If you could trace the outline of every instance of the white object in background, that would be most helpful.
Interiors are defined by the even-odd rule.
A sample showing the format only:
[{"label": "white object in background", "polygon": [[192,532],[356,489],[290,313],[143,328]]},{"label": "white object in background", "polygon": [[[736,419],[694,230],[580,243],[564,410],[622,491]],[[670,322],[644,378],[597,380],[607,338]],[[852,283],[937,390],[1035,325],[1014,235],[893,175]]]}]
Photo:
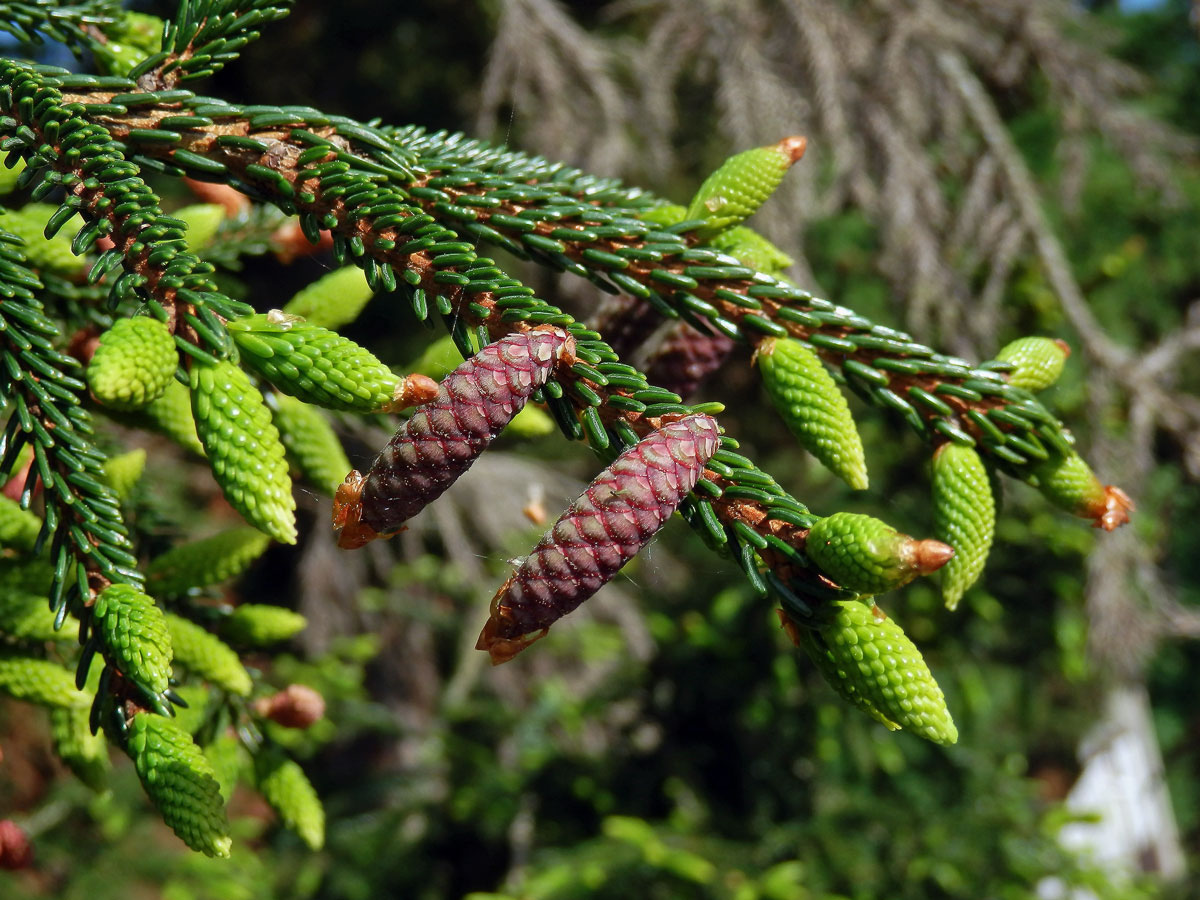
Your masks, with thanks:
[{"label": "white object in background", "polygon": [[[1148,697],[1144,687],[1127,685],[1113,689],[1106,698],[1104,718],[1083,738],[1079,751],[1082,772],[1066,799],[1066,807],[1075,814],[1096,816],[1098,821],[1070,823],[1060,830],[1059,839],[1064,848],[1091,859],[1111,871],[1114,877],[1153,872],[1166,882],[1183,878],[1185,862],[1163,772],[1163,763],[1152,720]],[[1059,879],[1050,878],[1038,884],[1038,896],[1044,900],[1089,900],[1095,896],[1090,890],[1068,890]]]}]

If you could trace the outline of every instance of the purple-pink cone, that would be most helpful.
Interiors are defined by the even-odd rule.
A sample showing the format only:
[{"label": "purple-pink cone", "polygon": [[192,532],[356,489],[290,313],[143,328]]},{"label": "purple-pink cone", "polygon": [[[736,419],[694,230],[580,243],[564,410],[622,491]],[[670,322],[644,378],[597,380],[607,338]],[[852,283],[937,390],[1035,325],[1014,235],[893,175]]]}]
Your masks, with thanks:
[{"label": "purple-pink cone", "polygon": [[643,367],[649,382],[686,398],[695,392],[702,382],[728,359],[735,345],[733,340],[722,334],[705,334],[682,322],[676,322]]},{"label": "purple-pink cone", "polygon": [[698,481],[706,463],[719,447],[719,428],[714,418],[700,414],[686,416],[659,429],[622,453],[563,514],[493,598],[489,618],[477,641],[477,649],[489,651],[493,664],[505,662],[545,634],[552,623],[573,610],[611,579],[659,530]]},{"label": "purple-pink cone", "polygon": [[546,327],[510,335],[488,346],[443,378],[435,399],[420,407],[383,449],[364,476],[352,471],[335,499],[334,524],[340,529],[339,546],[352,548],[400,530],[404,523],[447,490],[473,463],[561,363],[574,361],[574,339],[562,329]]}]

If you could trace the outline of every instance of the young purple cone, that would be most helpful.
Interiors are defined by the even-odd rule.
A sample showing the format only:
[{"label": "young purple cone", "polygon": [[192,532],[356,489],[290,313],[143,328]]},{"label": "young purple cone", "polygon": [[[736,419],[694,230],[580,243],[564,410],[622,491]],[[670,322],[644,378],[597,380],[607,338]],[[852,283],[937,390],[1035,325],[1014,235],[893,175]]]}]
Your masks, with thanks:
[{"label": "young purple cone", "polygon": [[686,323],[680,322],[674,324],[645,366],[646,377],[651,383],[686,398],[695,392],[704,380],[723,364],[730,355],[735,345],[732,339],[722,334],[707,334],[700,332]]},{"label": "young purple cone", "polygon": [[353,470],[338,490],[334,508],[334,528],[340,528],[339,546],[351,549],[400,530],[405,522],[442,494],[471,465],[561,363],[574,361],[574,339],[562,329],[547,327],[510,335],[488,346],[444,377],[434,399],[419,408],[382,450],[365,476]]},{"label": "young purple cone", "polygon": [[493,664],[503,663],[546,634],[550,626],[597,591],[653,537],[695,485],[708,461],[720,446],[717,422],[707,415],[689,415],[659,429],[622,453],[569,507],[492,599],[490,615],[475,646],[490,653]]}]

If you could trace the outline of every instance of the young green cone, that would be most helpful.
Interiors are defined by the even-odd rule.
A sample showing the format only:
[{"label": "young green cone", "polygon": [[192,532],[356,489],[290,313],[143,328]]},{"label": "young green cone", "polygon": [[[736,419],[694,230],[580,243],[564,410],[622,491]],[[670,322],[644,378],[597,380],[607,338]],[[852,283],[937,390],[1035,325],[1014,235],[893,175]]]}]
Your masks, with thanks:
[{"label": "young green cone", "polygon": [[42,526],[42,520],[34,514],[21,508],[17,502],[0,495],[0,549],[9,548],[21,551],[28,551],[33,548]]},{"label": "young green cone", "polygon": [[166,325],[153,318],[140,316],[118,320],[103,334],[87,369],[87,380],[92,393],[101,404],[117,410],[139,409],[162,395],[172,381],[178,364],[178,356],[174,340]]},{"label": "young green cone", "polygon": [[147,456],[146,451],[140,447],[126,453],[109,457],[104,464],[104,476],[109,485],[121,500],[126,500],[143,473]]},{"label": "young green cone", "polygon": [[841,696],[893,730],[902,728],[935,743],[946,745],[956,743],[958,735],[941,691],[919,651],[899,626],[876,608],[858,601],[833,602],[826,618],[819,622],[815,630],[787,622],[789,633],[814,661],[822,675]]},{"label": "young green cone", "polygon": [[1018,338],[1000,350],[995,359],[1011,363],[1016,367],[1008,374],[1008,380],[1011,385],[1036,392],[1044,389],[1057,381],[1070,353],[1069,345],[1065,341],[1033,336]]},{"label": "young green cone", "polygon": [[295,294],[282,310],[285,315],[303,318],[308,324],[334,330],[355,320],[363,308],[373,295],[362,270],[355,265],[348,265],[325,275]]},{"label": "young green cone", "polygon": [[230,799],[238,781],[249,769],[250,759],[248,752],[239,740],[231,734],[220,734],[203,751],[212,766],[222,794],[227,803]]},{"label": "young green cone", "polygon": [[788,338],[767,338],[759,344],[756,357],[765,389],[789,428],[803,446],[828,468],[855,489],[867,489],[868,483],[864,449],[845,398],[814,352],[798,341]]},{"label": "young green cone", "polygon": [[176,615],[167,614],[166,620],[171,639],[174,661],[194,674],[229,693],[239,696],[248,696],[253,686],[252,679],[235,651],[218,638],[199,625]]},{"label": "young green cone", "polygon": [[251,524],[283,543],[296,543],[295,504],[284,448],[261,394],[237,365],[226,360],[211,364],[195,359],[191,371],[192,403],[198,433],[212,467],[213,474],[228,500]]},{"label": "young green cone", "polygon": [[117,583],[111,585],[99,594],[92,609],[93,627],[99,631],[105,648],[105,656],[117,669],[151,696],[158,696],[168,689],[171,670],[172,648],[164,615],[152,598],[130,585]]},{"label": "young green cone", "polygon": [[972,448],[950,442],[940,446],[934,455],[932,485],[934,508],[935,537],[954,548],[955,556],[942,568],[942,588],[945,605],[949,609],[955,609],[964,592],[977,580],[983,569],[992,543],[995,523],[995,505],[988,472],[977,451]]},{"label": "young green cone", "polygon": [[273,420],[280,433],[289,460],[307,482],[328,496],[332,496],[353,467],[349,461],[338,438],[322,412],[317,408],[287,395],[277,394],[273,401]]},{"label": "young green cone", "polygon": [[452,335],[444,335],[426,346],[421,355],[405,367],[407,371],[425,375],[439,382],[465,361]]},{"label": "young green cone", "polygon": [[897,531],[880,520],[861,514],[837,513],[814,523],[807,537],[805,551],[816,566],[843,588],[865,595],[879,594],[908,583],[918,576],[930,574],[945,564],[953,555],[953,549],[940,541],[930,539],[918,540]]},{"label": "young green cone", "polygon": [[13,192],[16,188],[17,182],[25,168],[25,163],[23,159],[19,157],[14,161],[9,160],[12,163],[10,167],[0,162],[0,196],[5,196]]},{"label": "young green cone", "polygon": [[0,227],[20,238],[24,242],[23,252],[31,267],[40,271],[47,271],[66,276],[71,276],[80,273],[88,263],[83,257],[75,255],[72,249],[72,236],[83,224],[78,216],[74,216],[51,238],[46,238],[44,232],[49,219],[58,209],[57,205],[36,202],[27,204],[21,208],[3,210],[0,216]]},{"label": "young green cone", "polygon": [[226,217],[225,207],[216,203],[201,203],[186,206],[175,211],[173,216],[187,223],[187,234],[188,246],[195,252],[203,252],[202,248],[213,240]]},{"label": "young green cone", "polygon": [[183,704],[174,705],[175,721],[181,729],[195,737],[208,718],[208,707],[210,699],[213,695],[208,686],[197,682],[173,686],[173,693]]},{"label": "young green cone", "polygon": [[220,787],[211,764],[188,734],[172,720],[142,711],[128,725],[126,748],[145,790],[160,812],[164,821],[190,848],[215,857],[229,857],[231,840]]},{"label": "young green cone", "polygon": [[78,621],[68,617],[57,631],[54,626],[56,617],[48,607],[47,601],[54,572],[49,563],[40,558],[24,559],[0,559],[0,634],[31,641],[70,641],[78,638]]},{"label": "young green cone", "polygon": [[241,527],[227,530],[201,540],[175,546],[151,562],[146,570],[148,589],[161,596],[180,596],[194,589],[220,583],[242,574],[269,546],[271,538],[256,529]]},{"label": "young green cone", "polygon": [[232,613],[221,622],[220,626],[223,636],[236,643],[254,646],[266,646],[292,638],[306,627],[307,621],[303,615],[282,607],[264,604],[242,604],[234,609]]},{"label": "young green cone", "polygon": [[1073,450],[1069,455],[1052,458],[1033,467],[1030,479],[1046,498],[1060,508],[1076,516],[1092,519],[1094,527],[1111,531],[1129,521],[1129,513],[1135,508],[1132,500],[1119,488],[1102,484],[1085,460]]},{"label": "young green cone", "polygon": [[740,225],[731,227],[712,238],[709,243],[713,247],[736,258],[743,264],[765,274],[777,276],[779,272],[793,265],[793,260],[767,239],[747,226]]},{"label": "young green cone", "polygon": [[142,61],[160,50],[163,21],[155,16],[119,10],[116,21],[103,24],[100,29],[108,40],[103,43],[97,42],[93,47],[97,65],[104,74],[123,76]]},{"label": "young green cone", "polygon": [[644,221],[667,226],[683,221],[687,216],[688,209],[682,205],[669,203],[638,212],[638,217]]},{"label": "young green cone", "polygon": [[807,141],[802,137],[789,137],[776,144],[749,150],[729,158],[705,180],[689,205],[685,219],[705,219],[706,226],[696,232],[703,238],[740,223],[754,213],[773,193],[790,167],[802,157]]},{"label": "young green cone", "polygon": [[279,815],[283,824],[298,835],[311,850],[318,850],[324,845],[325,831],[325,812],[316,792],[300,765],[274,749],[265,749],[255,758],[255,774],[257,789]]},{"label": "young green cone", "polygon": [[163,391],[162,395],[139,410],[134,418],[136,422],[165,435],[182,448],[199,456],[205,456],[204,446],[198,437],[189,388],[173,379]]},{"label": "young green cone", "polygon": [[90,696],[77,689],[73,673],[59,664],[42,659],[12,654],[0,655],[0,691],[18,699],[46,707],[85,708],[91,700]]},{"label": "young green cone", "polygon": [[98,792],[104,790],[111,767],[106,739],[103,732],[92,734],[89,723],[90,713],[85,705],[71,708],[57,708],[50,711],[50,728],[54,749],[58,756],[85,785]]},{"label": "young green cone", "polygon": [[266,315],[257,315],[229,321],[228,328],[242,355],[244,363],[254,369],[279,390],[306,402],[332,409],[370,412],[389,407],[402,380],[365,348],[333,331],[275,311]]}]

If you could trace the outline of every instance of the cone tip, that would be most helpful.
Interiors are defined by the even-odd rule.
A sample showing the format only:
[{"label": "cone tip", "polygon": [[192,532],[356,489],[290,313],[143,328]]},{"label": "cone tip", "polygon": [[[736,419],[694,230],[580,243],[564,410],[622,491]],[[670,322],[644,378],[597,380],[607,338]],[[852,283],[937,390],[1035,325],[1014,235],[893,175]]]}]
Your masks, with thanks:
[{"label": "cone tip", "polygon": [[802,158],[807,148],[807,138],[803,136],[798,135],[785,138],[777,144],[778,149],[787,156],[790,164],[794,164]]},{"label": "cone tip", "polygon": [[1130,521],[1130,513],[1136,509],[1135,504],[1125,491],[1113,485],[1109,485],[1104,487],[1105,495],[1105,505],[1104,509],[1095,520],[1094,526],[1110,532]]},{"label": "cone tip", "polygon": [[924,539],[916,542],[914,557],[916,568],[920,575],[928,575],[944,566],[955,554],[953,547],[941,541],[934,539]]}]

